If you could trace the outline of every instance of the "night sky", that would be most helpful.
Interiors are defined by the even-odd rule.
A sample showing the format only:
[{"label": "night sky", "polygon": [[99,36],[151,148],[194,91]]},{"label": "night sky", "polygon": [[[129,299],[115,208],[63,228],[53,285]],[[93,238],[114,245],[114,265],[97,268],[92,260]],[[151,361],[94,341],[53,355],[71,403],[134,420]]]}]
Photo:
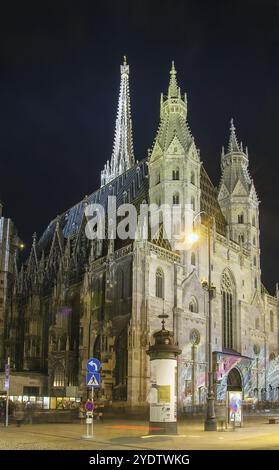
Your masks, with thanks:
[{"label": "night sky", "polygon": [[221,145],[227,144],[230,118],[234,117],[239,139],[249,148],[250,168],[261,201],[261,237],[263,282],[273,292],[275,283],[279,278],[278,266],[279,202],[278,166],[279,152],[279,30],[278,26],[279,12],[278,2],[266,0],[199,1],[161,0],[99,1],[8,1],[0,7],[0,198],[4,204],[4,215],[13,219],[28,250],[34,230],[40,236],[50,220],[98,188],[100,181],[100,172],[105,162],[111,155],[120,77],[119,66],[125,53],[130,67],[130,84],[135,153],[139,160],[147,155],[147,149],[152,146],[159,121],[160,92],[167,90],[171,60],[175,60],[179,84],[188,95],[188,116],[190,127],[201,152],[201,158],[215,185],[219,182]]}]

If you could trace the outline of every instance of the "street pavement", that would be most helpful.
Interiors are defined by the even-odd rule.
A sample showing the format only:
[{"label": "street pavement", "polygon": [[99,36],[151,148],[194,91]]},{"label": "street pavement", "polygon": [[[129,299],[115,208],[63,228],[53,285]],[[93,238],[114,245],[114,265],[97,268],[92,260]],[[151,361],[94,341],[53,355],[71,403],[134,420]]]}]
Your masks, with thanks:
[{"label": "street pavement", "polygon": [[19,427],[12,423],[8,428],[0,427],[0,450],[7,450],[121,450],[125,449],[136,450],[211,450],[216,449],[231,450],[279,450],[279,424],[267,424],[267,417],[258,417],[246,421],[243,428],[239,428],[233,431],[203,432],[203,422],[194,420],[185,420],[179,423],[177,436],[149,436],[148,431],[148,422],[135,420],[121,420],[117,419],[94,423],[94,440],[87,441],[81,438],[85,433],[85,424],[30,424]]}]

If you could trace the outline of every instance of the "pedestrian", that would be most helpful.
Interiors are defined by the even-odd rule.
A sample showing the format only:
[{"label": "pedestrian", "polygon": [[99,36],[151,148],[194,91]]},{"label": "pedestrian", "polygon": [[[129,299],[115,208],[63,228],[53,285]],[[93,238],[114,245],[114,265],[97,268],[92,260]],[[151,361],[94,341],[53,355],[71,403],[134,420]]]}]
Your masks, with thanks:
[{"label": "pedestrian", "polygon": [[80,423],[83,424],[83,420],[85,417],[85,411],[84,406],[82,403],[79,408],[79,415]]},{"label": "pedestrian", "polygon": [[23,422],[24,418],[24,412],[23,405],[20,403],[18,403],[15,409],[14,415],[16,423],[17,423],[17,427],[20,427]]},{"label": "pedestrian", "polygon": [[28,401],[25,406],[25,415],[27,424],[32,424],[33,412],[32,404]]},{"label": "pedestrian", "polygon": [[0,403],[0,422],[3,422],[4,427],[5,425],[5,408],[6,404],[5,400],[1,400]]}]

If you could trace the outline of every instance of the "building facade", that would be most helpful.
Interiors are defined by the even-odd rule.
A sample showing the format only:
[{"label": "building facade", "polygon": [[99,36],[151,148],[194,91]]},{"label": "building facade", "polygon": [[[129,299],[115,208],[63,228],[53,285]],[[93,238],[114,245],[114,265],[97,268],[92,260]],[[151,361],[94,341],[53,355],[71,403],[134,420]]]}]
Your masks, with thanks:
[{"label": "building facade", "polygon": [[17,231],[12,220],[3,216],[3,206],[0,200],[0,370],[3,369],[5,362],[5,349],[4,342],[6,322],[6,313],[9,312],[9,305],[12,293],[12,288],[13,280],[15,275],[16,261],[17,254],[21,243],[17,234]]},{"label": "building facade", "polygon": [[[208,215],[213,217],[211,275],[217,293],[212,301],[213,327],[211,340],[213,350],[216,397],[219,402],[225,401],[228,384],[240,384],[245,398],[279,399],[278,318],[279,292],[271,296],[261,283],[259,200],[249,170],[248,152],[237,139],[235,127],[231,121],[229,141],[221,156],[221,177],[219,187],[214,186],[205,170],[188,124],[186,95],[182,94],[177,82],[174,64],[171,69],[167,95],[161,95],[160,122],[153,146],[146,159],[136,161],[134,156],[129,91],[129,66],[125,58],[121,71],[121,81],[112,160],[107,162],[101,176],[101,187],[52,221],[38,240],[35,233],[30,254],[25,264],[15,272],[10,292],[11,299],[6,308],[6,321],[4,342],[5,356],[11,356],[17,370],[41,377],[38,393],[53,396],[88,396],[85,382],[86,360],[93,355],[102,361],[100,396],[115,404],[134,408],[147,406],[150,389],[150,366],[146,352],[155,332],[160,329],[160,313],[168,314],[167,327],[173,331],[175,340],[182,352],[178,360],[178,402],[180,409],[205,402],[207,384],[208,296],[204,281],[208,278]],[[117,207],[124,203],[131,203],[139,210],[141,203],[176,206],[189,205],[199,227],[200,241],[187,250],[177,250],[172,240],[165,237],[163,222],[155,236],[144,237],[143,232],[150,234],[150,226],[138,227],[135,238],[125,239],[88,239],[85,232],[87,221],[85,210],[92,203],[101,204],[109,213],[108,196],[115,196]]]}]

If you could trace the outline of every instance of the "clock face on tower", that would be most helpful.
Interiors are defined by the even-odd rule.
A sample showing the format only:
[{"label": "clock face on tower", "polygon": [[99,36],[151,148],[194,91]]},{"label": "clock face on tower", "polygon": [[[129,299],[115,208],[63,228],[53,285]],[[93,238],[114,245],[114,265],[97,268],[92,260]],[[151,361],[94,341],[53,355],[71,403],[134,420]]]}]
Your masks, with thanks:
[{"label": "clock face on tower", "polygon": [[190,342],[194,345],[198,345],[200,342],[200,334],[198,330],[196,329],[192,329],[190,333]]}]

